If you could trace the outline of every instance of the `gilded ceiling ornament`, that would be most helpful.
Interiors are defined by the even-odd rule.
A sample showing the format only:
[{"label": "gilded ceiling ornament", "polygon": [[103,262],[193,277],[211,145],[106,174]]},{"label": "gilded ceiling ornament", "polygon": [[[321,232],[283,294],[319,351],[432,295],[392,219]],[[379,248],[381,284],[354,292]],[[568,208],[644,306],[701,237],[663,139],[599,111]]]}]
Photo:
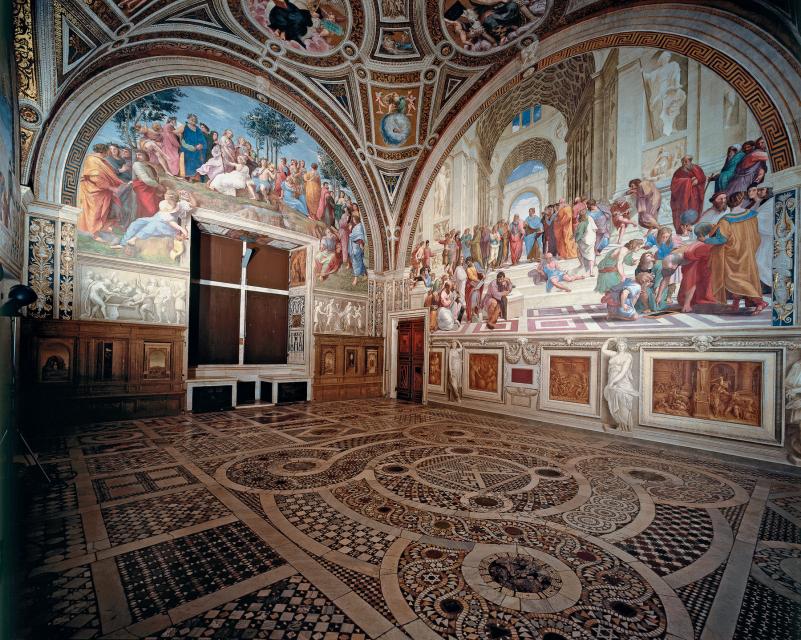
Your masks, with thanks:
[{"label": "gilded ceiling ornament", "polygon": [[32,107],[28,105],[20,106],[19,113],[21,118],[26,122],[30,124],[35,124],[39,122],[40,117],[38,112]]},{"label": "gilded ceiling ornament", "polygon": [[35,54],[33,35],[33,23],[31,5],[30,0],[19,0],[12,3],[13,9],[14,47],[15,60],[17,68],[18,92],[20,97],[36,101],[38,98],[38,87],[36,75]]},{"label": "gilded ceiling ornament", "polygon": [[521,51],[520,57],[523,70],[524,79],[533,75],[536,71],[537,53],[538,53],[540,42],[538,38],[534,36],[533,41]]}]

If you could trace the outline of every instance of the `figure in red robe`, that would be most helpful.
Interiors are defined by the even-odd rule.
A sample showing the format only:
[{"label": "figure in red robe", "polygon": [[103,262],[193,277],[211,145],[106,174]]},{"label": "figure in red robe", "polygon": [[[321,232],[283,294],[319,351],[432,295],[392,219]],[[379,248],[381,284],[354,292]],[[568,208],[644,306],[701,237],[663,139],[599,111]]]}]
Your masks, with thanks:
[{"label": "figure in red robe", "polygon": [[510,245],[511,261],[512,265],[516,265],[519,261],[522,253],[523,243],[523,231],[521,222],[518,214],[515,214],[509,230],[510,235],[509,240]]},{"label": "figure in red robe", "polygon": [[671,208],[674,227],[677,233],[681,233],[681,216],[685,211],[692,210],[698,212],[703,210],[704,199],[707,183],[707,178],[701,167],[693,163],[693,157],[688,155],[682,158],[682,166],[675,171],[671,183]]},{"label": "figure in red robe", "polygon": [[692,312],[695,305],[712,304],[717,303],[712,291],[709,262],[712,251],[712,246],[701,241],[697,241],[686,247],[682,253],[682,276],[681,283],[677,298],[683,312],[688,313]]}]

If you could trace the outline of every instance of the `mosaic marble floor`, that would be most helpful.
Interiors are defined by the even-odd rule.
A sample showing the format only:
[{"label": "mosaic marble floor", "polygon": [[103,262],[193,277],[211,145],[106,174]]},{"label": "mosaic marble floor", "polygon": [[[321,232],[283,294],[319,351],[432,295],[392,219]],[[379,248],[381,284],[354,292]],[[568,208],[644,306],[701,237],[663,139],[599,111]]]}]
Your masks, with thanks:
[{"label": "mosaic marble floor", "polygon": [[48,470],[67,480],[65,485],[30,492],[24,529],[26,565],[20,612],[23,638],[305,638],[322,640],[372,638],[534,639],[731,638],[777,640],[801,637],[801,476],[603,434],[495,419],[446,409],[374,400],[255,408],[230,412],[90,425],[69,436],[38,443]]}]

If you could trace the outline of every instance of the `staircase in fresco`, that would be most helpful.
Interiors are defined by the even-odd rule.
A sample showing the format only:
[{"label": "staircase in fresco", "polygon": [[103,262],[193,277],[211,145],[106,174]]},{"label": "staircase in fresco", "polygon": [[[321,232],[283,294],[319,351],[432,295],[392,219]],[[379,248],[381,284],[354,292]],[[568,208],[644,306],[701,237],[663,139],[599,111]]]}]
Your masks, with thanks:
[{"label": "staircase in fresco", "polygon": [[[595,304],[599,304],[602,294],[595,292],[596,278],[591,278],[563,284],[572,290],[568,293],[554,289],[548,293],[544,283],[535,284],[528,274],[534,267],[533,263],[527,262],[513,267],[507,267],[503,269],[515,286],[513,293],[510,297],[510,303],[514,312],[510,316],[526,315],[524,309]],[[559,260],[560,268],[571,274],[583,274],[584,270],[577,258],[566,260]],[[643,238],[640,228],[629,228],[623,238],[623,243],[633,239]],[[625,266],[625,272],[633,278],[635,266]],[[616,243],[611,243],[604,253],[615,249],[620,245]]]}]

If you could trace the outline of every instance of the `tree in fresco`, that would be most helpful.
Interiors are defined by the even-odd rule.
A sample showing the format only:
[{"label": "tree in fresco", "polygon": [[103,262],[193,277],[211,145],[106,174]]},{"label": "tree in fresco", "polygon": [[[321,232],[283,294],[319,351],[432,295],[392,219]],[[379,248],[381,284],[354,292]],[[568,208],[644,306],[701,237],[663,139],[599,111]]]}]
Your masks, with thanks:
[{"label": "tree in fresco", "polygon": [[165,120],[169,116],[178,113],[180,99],[186,95],[180,88],[172,88],[155,92],[131,102],[113,116],[112,120],[115,124],[120,135],[127,143],[131,149],[135,149],[138,138],[137,126],[141,123],[148,123]]},{"label": "tree in fresco", "polygon": [[330,182],[334,191],[334,197],[338,198],[340,189],[346,186],[345,178],[334,160],[323,148],[319,147],[317,152],[319,163],[319,168],[322,179]]},{"label": "tree in fresco", "polygon": [[260,104],[241,117],[241,123],[246,130],[256,141],[256,148],[259,156],[267,157],[269,161],[277,164],[280,150],[284,147],[294,144],[298,141],[296,134],[296,126],[294,122],[268,106]]}]

